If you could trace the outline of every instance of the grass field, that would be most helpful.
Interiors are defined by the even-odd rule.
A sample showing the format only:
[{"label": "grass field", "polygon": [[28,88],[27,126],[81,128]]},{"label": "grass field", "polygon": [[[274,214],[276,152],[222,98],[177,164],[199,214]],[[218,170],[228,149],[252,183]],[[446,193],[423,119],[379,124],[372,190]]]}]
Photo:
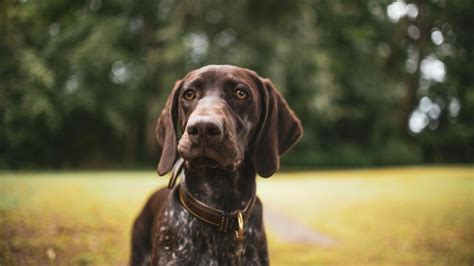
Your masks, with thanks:
[{"label": "grass field", "polygon": [[[333,244],[328,246],[290,242],[267,226],[271,261],[272,265],[474,265],[474,167],[431,167],[426,168],[405,168],[289,173],[281,173],[269,179],[259,179],[258,192],[264,203],[264,207],[274,210],[333,240]],[[0,265],[125,265],[128,259],[131,224],[149,194],[167,182],[166,178],[157,178],[153,172],[55,172],[25,173],[0,172]],[[265,221],[269,226],[276,221]]]}]

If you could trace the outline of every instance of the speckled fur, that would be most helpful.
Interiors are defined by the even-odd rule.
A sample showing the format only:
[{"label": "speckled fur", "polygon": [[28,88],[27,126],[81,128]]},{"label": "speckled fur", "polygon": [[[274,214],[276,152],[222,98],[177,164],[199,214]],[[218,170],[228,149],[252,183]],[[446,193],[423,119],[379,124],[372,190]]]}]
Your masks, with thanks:
[{"label": "speckled fur", "polygon": [[[156,225],[156,230],[153,237],[155,244],[152,253],[152,261],[156,261],[158,265],[268,265],[268,260],[265,239],[261,217],[261,206],[260,201],[256,204],[248,221],[245,228],[245,239],[241,241],[236,240],[231,233],[224,233],[219,231],[215,228],[198,220],[182,207],[178,200],[176,190],[170,194],[170,199],[164,207],[162,219]],[[240,247],[244,252],[239,261],[238,256]]]},{"label": "speckled fur", "polygon": [[[267,246],[262,217],[262,205],[258,197],[245,223],[243,240],[236,240],[232,232],[223,233],[214,227],[197,219],[184,208],[179,200],[177,187],[171,191],[166,188],[154,193],[135,222],[132,240],[132,265],[269,265]],[[195,170],[187,163],[185,185],[192,195],[209,206],[227,211],[242,209],[251,197],[256,185],[255,178],[255,173],[247,160],[240,169],[234,173],[213,169]]]}]

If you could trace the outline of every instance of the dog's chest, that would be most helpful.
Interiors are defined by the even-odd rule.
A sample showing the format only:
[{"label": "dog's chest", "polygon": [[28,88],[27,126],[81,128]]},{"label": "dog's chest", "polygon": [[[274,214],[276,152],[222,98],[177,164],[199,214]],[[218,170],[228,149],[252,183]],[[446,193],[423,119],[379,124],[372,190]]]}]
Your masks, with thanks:
[{"label": "dog's chest", "polygon": [[157,256],[159,265],[262,265],[262,259],[261,248],[258,247],[264,242],[264,236],[261,230],[257,230],[253,224],[247,224],[245,228],[244,240],[236,240],[231,232],[224,233],[192,216],[189,212],[180,206],[175,206],[168,208],[164,211],[160,224],[155,233],[155,246],[154,251]]}]

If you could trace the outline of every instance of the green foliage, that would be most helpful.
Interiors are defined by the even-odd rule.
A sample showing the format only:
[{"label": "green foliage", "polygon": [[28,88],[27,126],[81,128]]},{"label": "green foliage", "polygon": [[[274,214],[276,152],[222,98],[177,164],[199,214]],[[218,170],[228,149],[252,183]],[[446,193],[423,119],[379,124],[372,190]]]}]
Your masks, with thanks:
[{"label": "green foliage", "polygon": [[[180,1],[168,0],[146,1],[97,0],[75,1],[8,1],[0,5],[0,167],[95,167],[149,164],[156,159],[157,150],[153,131],[156,118],[173,83],[188,71],[207,64],[232,64],[250,68],[273,80],[303,122],[305,135],[299,146],[283,160],[285,166],[299,167],[352,166],[430,162],[474,162],[474,130],[473,61],[474,33],[470,21],[474,6],[468,1],[401,2],[403,12],[416,9],[396,20],[388,12],[393,1],[268,1]],[[426,76],[420,67],[430,59],[442,62],[447,73],[438,81]],[[443,38],[440,44],[431,39],[434,32]]]},{"label": "green foliage", "polygon": [[378,164],[387,165],[398,165],[418,163],[422,163],[422,158],[421,149],[415,145],[411,145],[399,139],[390,139],[380,148],[379,155],[376,159]]}]

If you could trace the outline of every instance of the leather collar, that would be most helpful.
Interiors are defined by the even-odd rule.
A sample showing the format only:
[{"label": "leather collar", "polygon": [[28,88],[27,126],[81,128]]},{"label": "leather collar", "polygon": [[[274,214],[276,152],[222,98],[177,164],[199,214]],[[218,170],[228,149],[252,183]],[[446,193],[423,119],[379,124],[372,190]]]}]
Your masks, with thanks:
[{"label": "leather collar", "polygon": [[247,220],[250,215],[256,197],[252,195],[252,197],[243,209],[234,211],[227,213],[223,211],[209,206],[194,198],[187,190],[183,184],[179,184],[179,198],[182,206],[197,218],[202,221],[215,227],[220,231],[225,232],[234,232],[237,239],[242,239],[245,221]]},{"label": "leather collar", "polygon": [[[242,210],[235,210],[230,212],[226,212],[222,210],[211,207],[193,197],[186,188],[183,181],[178,186],[179,199],[184,208],[188,211],[195,217],[200,220],[215,227],[220,231],[225,233],[228,232],[234,232],[236,239],[241,240],[243,237],[244,229],[244,225],[250,215],[253,206],[255,201],[256,195],[254,190],[251,198]],[[179,158],[173,168],[172,175],[167,188],[171,189],[174,187],[177,177],[181,172],[184,178],[184,173],[182,173],[184,162],[183,158]]]}]

